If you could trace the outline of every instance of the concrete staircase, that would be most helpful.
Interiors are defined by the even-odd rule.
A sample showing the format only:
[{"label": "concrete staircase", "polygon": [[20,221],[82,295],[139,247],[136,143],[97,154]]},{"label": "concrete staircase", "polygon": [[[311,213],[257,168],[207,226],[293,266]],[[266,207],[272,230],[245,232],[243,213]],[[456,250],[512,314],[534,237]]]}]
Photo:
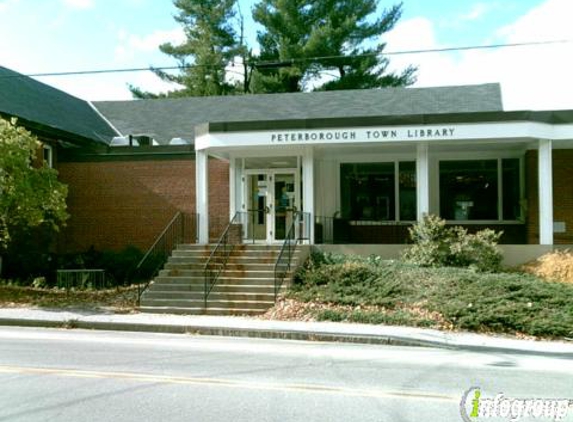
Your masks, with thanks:
[{"label": "concrete staircase", "polygon": [[[181,245],[175,250],[163,269],[153,281],[148,290],[142,295],[140,310],[144,312],[190,314],[227,315],[254,315],[263,313],[274,305],[274,268],[281,246],[241,244],[236,246],[232,253],[225,269],[220,275],[209,296],[206,309],[204,301],[204,266],[214,245]],[[283,288],[289,284],[294,270],[300,262],[304,249],[298,245],[292,263],[292,270],[283,283]]]}]

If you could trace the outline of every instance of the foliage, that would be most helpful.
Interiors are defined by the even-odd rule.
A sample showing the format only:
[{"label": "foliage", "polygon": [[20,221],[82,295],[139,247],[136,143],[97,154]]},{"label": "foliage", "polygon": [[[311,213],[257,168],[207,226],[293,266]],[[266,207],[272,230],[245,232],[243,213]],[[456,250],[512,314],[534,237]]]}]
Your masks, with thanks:
[{"label": "foliage", "polygon": [[265,28],[257,34],[261,52],[259,59],[262,63],[273,62],[279,65],[259,67],[253,78],[254,90],[266,92],[287,92],[302,91],[307,86],[316,86],[327,74],[335,76],[315,89],[322,90],[357,89],[411,85],[415,80],[415,68],[410,66],[400,74],[387,73],[389,60],[382,55],[385,45],[379,38],[394,27],[403,12],[401,3],[377,13],[378,0],[299,0],[286,2],[281,0],[262,0],[253,8],[253,18]]},{"label": "foliage", "polygon": [[[351,256],[324,254],[313,254],[299,275],[298,280],[289,293],[290,297],[301,301],[328,304],[332,309],[320,308],[317,318],[330,320],[424,326],[485,332],[522,333],[537,336],[556,337],[571,337],[573,333],[573,285],[543,280],[528,274],[498,272],[482,273],[463,268],[447,267],[434,268],[417,266],[398,261],[388,261]],[[350,275],[352,269],[356,269],[356,274]]]},{"label": "foliage", "polygon": [[35,161],[40,144],[36,137],[22,127],[17,127],[15,119],[8,121],[0,118],[0,250],[5,249],[16,236],[31,229],[42,227],[56,232],[68,217],[66,210],[67,187],[57,180],[57,171],[44,165],[34,167]]},{"label": "foliage", "polygon": [[[184,87],[162,95],[169,97],[224,95],[232,92],[233,86],[226,81],[226,73],[225,69],[241,51],[233,24],[235,0],[175,0],[174,5],[180,11],[175,17],[176,21],[184,27],[186,39],[182,44],[176,45],[169,43],[161,44],[160,50],[178,61],[180,74],[176,75],[152,68],[155,74],[165,81],[176,83]],[[158,96],[143,91],[136,87],[129,87],[136,98],[149,98]]]},{"label": "foliage", "polygon": [[106,273],[106,279],[109,284],[117,286],[126,284],[131,281],[131,277],[134,273],[136,267],[143,257],[143,252],[134,246],[128,246],[118,252],[114,251],[98,251],[92,248],[83,253],[66,255],[59,257],[59,269],[104,269]]},{"label": "foliage", "polygon": [[[388,72],[389,59],[382,54],[386,44],[380,41],[381,36],[393,28],[401,16],[402,3],[380,11],[379,0],[261,0],[252,9],[253,19],[264,27],[257,35],[258,46],[248,46],[245,40],[244,20],[237,0],[173,0],[179,14],[174,18],[185,30],[186,41],[178,45],[167,43],[159,47],[161,51],[177,60],[179,69],[177,74],[151,68],[162,80],[179,84],[182,88],[158,95],[130,86],[133,96],[139,98],[226,95],[231,94],[292,92],[312,89],[329,90],[375,88],[391,86],[406,86],[414,83],[416,69],[410,66],[400,73]],[[231,78],[226,75],[231,67],[235,69]],[[242,82],[237,81],[236,73],[242,74]],[[329,81],[321,83],[328,74]],[[261,51],[257,56],[252,51]],[[242,64],[235,67],[235,62]]]},{"label": "foliage", "polygon": [[[48,253],[44,250],[29,249],[21,245],[31,245],[32,241],[24,243],[17,242],[18,249],[6,256],[5,275],[14,280],[19,280],[19,284],[24,286],[33,285],[33,280],[43,277],[46,281],[46,286],[56,286],[56,270],[61,269],[105,269],[106,285],[119,286],[132,282],[135,269],[143,256],[143,251],[133,246],[128,246],[120,251],[98,251],[92,248],[84,252],[58,255],[52,253]],[[149,272],[149,267],[143,270]]]},{"label": "foliage", "polygon": [[423,220],[409,229],[410,235],[413,245],[404,251],[402,258],[409,263],[422,266],[435,267],[444,266],[469,267],[479,271],[496,271],[500,269],[502,255],[497,245],[502,233],[487,229],[480,231],[475,234],[470,234],[463,227],[447,227],[445,220],[433,215],[425,215]]}]

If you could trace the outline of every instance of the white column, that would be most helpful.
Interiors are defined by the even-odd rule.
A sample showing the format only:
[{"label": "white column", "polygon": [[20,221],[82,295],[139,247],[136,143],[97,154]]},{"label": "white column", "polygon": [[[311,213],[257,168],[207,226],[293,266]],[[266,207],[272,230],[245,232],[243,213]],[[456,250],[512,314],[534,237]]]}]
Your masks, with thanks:
[{"label": "white column", "polygon": [[199,244],[209,244],[209,211],[208,188],[208,154],[206,150],[197,150],[195,163],[196,169],[196,211],[199,215],[198,236],[198,240]]},{"label": "white column", "polygon": [[236,212],[237,195],[236,184],[237,171],[236,170],[236,159],[232,156],[229,161],[229,221],[233,218]]},{"label": "white column", "polygon": [[552,140],[539,140],[538,155],[538,174],[539,206],[539,223],[540,245],[553,245],[553,194],[552,171]]},{"label": "white column", "polygon": [[309,243],[314,245],[314,153],[313,148],[307,146],[304,150],[302,161],[302,169],[303,201],[303,211],[310,214],[310,218],[309,222],[310,226],[309,230],[310,236]]},{"label": "white column", "polygon": [[428,144],[424,142],[417,145],[416,170],[416,181],[417,203],[417,220],[421,221],[424,215],[429,213],[429,188],[430,184],[429,181],[430,177],[429,170],[429,151]]}]

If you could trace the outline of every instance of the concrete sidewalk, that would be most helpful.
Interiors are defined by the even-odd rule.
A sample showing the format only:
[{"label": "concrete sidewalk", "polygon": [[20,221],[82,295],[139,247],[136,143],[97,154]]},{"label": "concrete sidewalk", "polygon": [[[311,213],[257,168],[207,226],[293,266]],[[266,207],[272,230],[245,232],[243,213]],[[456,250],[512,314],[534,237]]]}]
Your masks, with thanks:
[{"label": "concrete sidewalk", "polygon": [[0,325],[13,326],[71,328],[208,335],[301,340],[350,342],[358,343],[432,347],[488,352],[550,355],[573,359],[573,342],[557,342],[521,340],[506,337],[454,332],[446,332],[430,329],[390,326],[325,322],[274,321],[245,317],[175,315],[139,313],[127,314],[116,314],[108,311],[17,308],[0,309]]}]

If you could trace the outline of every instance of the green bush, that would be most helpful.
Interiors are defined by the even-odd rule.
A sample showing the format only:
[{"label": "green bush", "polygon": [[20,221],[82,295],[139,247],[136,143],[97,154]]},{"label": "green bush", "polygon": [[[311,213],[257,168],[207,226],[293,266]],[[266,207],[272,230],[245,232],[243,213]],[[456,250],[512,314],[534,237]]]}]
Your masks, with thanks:
[{"label": "green bush", "polygon": [[438,267],[443,266],[466,267],[481,271],[496,271],[500,269],[502,255],[497,245],[502,233],[487,229],[480,231],[475,234],[469,234],[466,229],[458,226],[454,227],[447,227],[445,220],[433,215],[426,215],[423,220],[409,229],[410,235],[413,245],[403,252],[402,258],[405,262],[425,267]]},{"label": "green bush", "polygon": [[331,254],[314,254],[300,274],[300,282],[289,291],[289,296],[296,300],[323,304],[314,316],[321,320],[442,327],[483,332],[521,333],[532,335],[563,338],[573,336],[573,284],[549,282],[528,274],[500,272],[477,272],[471,269],[455,267],[423,267],[402,262]]}]

